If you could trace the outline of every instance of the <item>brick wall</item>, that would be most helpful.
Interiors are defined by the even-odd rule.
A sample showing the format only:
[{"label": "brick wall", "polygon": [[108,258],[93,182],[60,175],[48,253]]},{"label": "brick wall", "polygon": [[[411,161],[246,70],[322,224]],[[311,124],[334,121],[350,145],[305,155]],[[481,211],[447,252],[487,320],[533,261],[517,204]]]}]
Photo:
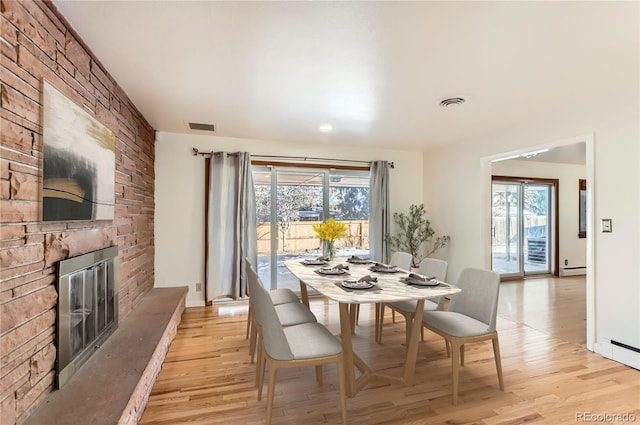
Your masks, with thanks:
[{"label": "brick wall", "polygon": [[[1,78],[0,105],[0,362],[0,422],[4,425],[20,423],[38,403],[42,402],[53,387],[56,350],[54,345],[57,296],[55,288],[55,264],[61,259],[117,244],[120,257],[119,283],[120,321],[124,318],[154,284],[154,131],[103,67],[86,49],[66,23],[48,2],[20,0],[1,0],[0,39]],[[39,191],[41,184],[42,129],[41,124],[41,95],[43,78],[93,114],[116,134],[116,218],[112,221],[100,221],[39,223]]]}]

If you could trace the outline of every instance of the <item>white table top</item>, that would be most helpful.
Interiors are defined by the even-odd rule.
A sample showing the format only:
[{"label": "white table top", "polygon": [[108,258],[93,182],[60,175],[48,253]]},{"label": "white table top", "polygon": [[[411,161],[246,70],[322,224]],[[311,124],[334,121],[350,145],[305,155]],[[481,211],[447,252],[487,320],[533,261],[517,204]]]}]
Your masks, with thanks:
[{"label": "white table top", "polygon": [[[309,266],[302,264],[301,260],[291,260],[283,262],[291,273],[307,285],[333,301],[352,304],[390,302],[435,298],[460,292],[460,289],[456,288],[449,284],[442,282],[440,286],[434,287],[408,285],[399,279],[409,276],[405,270],[398,273],[379,273],[368,270],[372,264],[363,265],[346,263],[343,259],[331,261],[330,266]],[[358,279],[366,275],[377,277],[378,281],[374,283],[375,287],[370,289],[349,289],[341,287],[341,282],[348,278]],[[319,275],[314,271],[320,268],[334,266],[341,263],[349,266],[348,275],[337,275],[323,276]]]}]

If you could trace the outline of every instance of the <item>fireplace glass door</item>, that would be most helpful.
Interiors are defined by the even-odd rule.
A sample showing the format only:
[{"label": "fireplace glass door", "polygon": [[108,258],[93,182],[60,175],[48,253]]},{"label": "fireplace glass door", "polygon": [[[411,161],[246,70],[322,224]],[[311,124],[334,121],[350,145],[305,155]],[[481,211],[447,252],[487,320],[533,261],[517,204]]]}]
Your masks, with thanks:
[{"label": "fireplace glass door", "polygon": [[117,327],[117,287],[115,275],[117,256],[117,247],[107,249],[62,261],[59,266],[58,289],[59,293],[58,316],[58,386],[62,385]]}]

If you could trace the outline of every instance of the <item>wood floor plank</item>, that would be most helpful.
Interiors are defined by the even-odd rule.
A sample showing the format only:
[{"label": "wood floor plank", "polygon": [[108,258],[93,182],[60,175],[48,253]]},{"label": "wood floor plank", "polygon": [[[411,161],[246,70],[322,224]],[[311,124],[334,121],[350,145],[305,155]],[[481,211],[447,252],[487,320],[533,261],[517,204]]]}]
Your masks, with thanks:
[{"label": "wood floor plank", "polygon": [[[580,286],[584,292],[584,278],[502,283],[498,325],[506,391],[500,391],[490,342],[468,345],[465,351],[465,366],[461,368],[459,405],[453,407],[451,393],[451,360],[447,357],[443,341],[431,332],[425,332],[425,340],[419,347],[414,384],[408,387],[373,381],[347,403],[349,424],[482,424],[501,425],[526,423],[545,424],[576,423],[576,412],[620,414],[632,413],[640,423],[640,372],[590,352],[584,346],[585,329],[581,311],[569,312],[572,303],[581,302]],[[216,304],[212,307],[188,308],[153,389],[141,421],[141,425],[198,424],[265,424],[265,401],[257,401],[254,383],[255,365],[249,362],[248,342],[245,338],[246,315],[221,315],[227,310]],[[337,424],[341,423],[336,367],[328,366],[323,369],[323,386],[316,383],[314,369],[286,369],[278,372],[272,424],[277,425]],[[353,340],[354,351],[375,370],[401,376],[405,351],[405,325],[401,319],[394,324],[386,317],[383,344],[374,343],[374,308],[362,305],[359,325]],[[336,335],[339,331],[338,305],[323,299],[312,299],[310,305],[314,313]]]}]

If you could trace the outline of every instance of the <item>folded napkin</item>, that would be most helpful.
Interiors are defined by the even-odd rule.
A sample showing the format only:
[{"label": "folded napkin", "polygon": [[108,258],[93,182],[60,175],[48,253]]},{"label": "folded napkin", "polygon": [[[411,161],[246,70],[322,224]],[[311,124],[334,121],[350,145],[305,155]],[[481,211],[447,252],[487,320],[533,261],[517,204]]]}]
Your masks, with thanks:
[{"label": "folded napkin", "polygon": [[338,264],[331,268],[334,270],[339,270],[343,269],[345,270],[349,270],[349,266],[347,265],[342,264]]},{"label": "folded napkin", "polygon": [[352,260],[359,261],[366,261],[367,259],[354,255],[353,255],[348,259]]},{"label": "folded napkin", "polygon": [[359,279],[358,282],[369,282],[367,283],[377,282],[378,280],[378,278],[377,277],[373,277],[369,275],[366,275]]},{"label": "folded napkin", "polygon": [[314,259],[317,261],[329,261],[328,257],[324,256],[321,256]]},{"label": "folded napkin", "polygon": [[423,276],[418,274],[412,273],[410,273],[407,278],[409,280],[424,282],[426,282],[431,281],[435,279],[434,277]]}]

